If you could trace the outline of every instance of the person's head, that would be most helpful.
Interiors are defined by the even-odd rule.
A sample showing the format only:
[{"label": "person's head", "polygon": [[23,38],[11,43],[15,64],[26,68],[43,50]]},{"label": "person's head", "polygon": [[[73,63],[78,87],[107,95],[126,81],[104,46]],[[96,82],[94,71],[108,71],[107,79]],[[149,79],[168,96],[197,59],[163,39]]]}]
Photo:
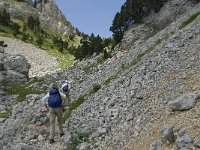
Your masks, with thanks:
[{"label": "person's head", "polygon": [[68,80],[63,81],[66,83],[68,83]]},{"label": "person's head", "polygon": [[58,87],[57,84],[53,83],[50,84],[50,89],[57,89],[58,91]]}]

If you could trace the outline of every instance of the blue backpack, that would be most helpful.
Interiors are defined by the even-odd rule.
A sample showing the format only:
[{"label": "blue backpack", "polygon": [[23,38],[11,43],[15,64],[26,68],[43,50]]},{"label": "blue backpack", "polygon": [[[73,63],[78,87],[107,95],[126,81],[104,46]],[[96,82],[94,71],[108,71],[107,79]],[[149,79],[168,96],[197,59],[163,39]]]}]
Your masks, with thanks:
[{"label": "blue backpack", "polygon": [[68,92],[69,88],[68,84],[67,84],[62,88],[63,92]]},{"label": "blue backpack", "polygon": [[56,89],[51,89],[49,92],[49,96],[48,103],[49,107],[54,108],[61,108],[62,106],[62,101],[61,96],[58,90]]}]

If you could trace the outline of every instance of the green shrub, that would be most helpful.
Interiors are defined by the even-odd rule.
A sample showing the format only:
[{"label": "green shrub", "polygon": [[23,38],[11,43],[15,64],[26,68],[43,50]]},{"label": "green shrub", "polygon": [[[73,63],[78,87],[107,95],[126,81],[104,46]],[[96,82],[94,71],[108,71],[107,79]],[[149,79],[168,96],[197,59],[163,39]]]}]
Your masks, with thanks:
[{"label": "green shrub", "polygon": [[40,83],[44,82],[44,79],[42,78],[36,78],[31,80],[28,82],[28,86],[29,85],[36,83]]},{"label": "green shrub", "polygon": [[83,69],[86,74],[90,74],[92,71],[92,66],[88,66],[84,68]]},{"label": "green shrub", "polygon": [[183,22],[182,23],[179,27],[179,29],[181,29],[188,25],[189,24],[194,20],[200,15],[200,12],[195,12],[197,13],[192,14],[188,19]]},{"label": "green shrub", "polygon": [[0,71],[4,71],[4,67],[3,63],[0,63]]},{"label": "green shrub", "polygon": [[105,60],[106,59],[113,57],[111,55],[111,52],[107,52],[105,49],[103,52],[103,56]]},{"label": "green shrub", "polygon": [[29,34],[22,33],[22,35],[21,40],[24,41],[28,40],[30,36]]},{"label": "green shrub", "polygon": [[64,122],[69,118],[73,110],[74,110],[80,106],[85,100],[84,96],[80,96],[78,99],[73,101],[70,105],[68,109],[68,110],[65,111],[63,117]]},{"label": "green shrub", "polygon": [[94,84],[92,88],[88,93],[87,95],[89,96],[95,93],[100,89],[101,89],[101,85],[97,84]]},{"label": "green shrub", "polygon": [[11,114],[11,112],[10,111],[6,111],[4,112],[0,112],[0,118],[9,118]]},{"label": "green shrub", "polygon": [[93,87],[93,93],[97,92],[100,88],[101,90],[101,85],[99,84],[94,84]]}]

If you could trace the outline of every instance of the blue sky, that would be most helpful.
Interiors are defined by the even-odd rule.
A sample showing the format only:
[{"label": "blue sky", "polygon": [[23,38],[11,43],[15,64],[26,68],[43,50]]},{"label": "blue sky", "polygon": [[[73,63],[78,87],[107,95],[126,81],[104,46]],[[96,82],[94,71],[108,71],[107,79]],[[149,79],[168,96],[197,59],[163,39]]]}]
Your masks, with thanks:
[{"label": "blue sky", "polygon": [[71,22],[73,26],[79,29],[79,31],[86,33],[84,34],[89,34],[94,33],[95,36],[99,35],[102,37],[110,37],[112,36],[112,32],[108,31],[112,23],[114,17],[117,12],[120,11],[121,6],[124,4],[125,0],[55,0],[56,3],[67,19],[67,20]]}]

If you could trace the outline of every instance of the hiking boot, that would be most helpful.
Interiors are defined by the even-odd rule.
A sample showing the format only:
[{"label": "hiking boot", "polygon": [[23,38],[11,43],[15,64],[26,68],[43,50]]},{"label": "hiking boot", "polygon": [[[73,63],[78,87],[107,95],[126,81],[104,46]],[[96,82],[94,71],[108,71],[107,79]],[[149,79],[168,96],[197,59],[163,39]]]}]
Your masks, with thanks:
[{"label": "hiking boot", "polygon": [[60,137],[62,137],[64,134],[65,133],[60,133]]},{"label": "hiking boot", "polygon": [[50,144],[51,144],[55,142],[54,139],[50,139]]}]

